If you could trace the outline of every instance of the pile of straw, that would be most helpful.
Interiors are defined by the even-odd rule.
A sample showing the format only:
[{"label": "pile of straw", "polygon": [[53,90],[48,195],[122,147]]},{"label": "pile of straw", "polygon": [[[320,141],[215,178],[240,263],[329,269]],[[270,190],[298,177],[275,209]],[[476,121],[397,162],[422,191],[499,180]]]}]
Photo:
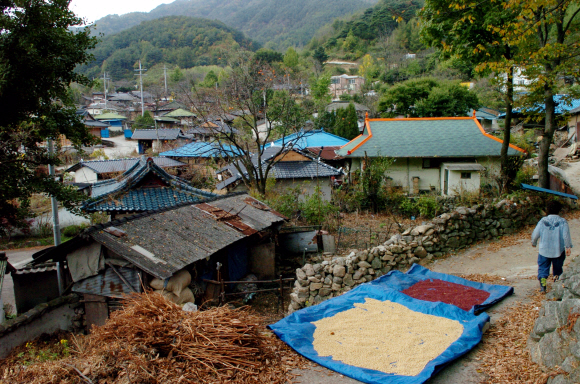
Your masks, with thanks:
[{"label": "pile of straw", "polygon": [[288,348],[263,326],[262,318],[245,309],[232,309],[221,307],[195,313],[185,312],[177,305],[167,301],[161,294],[148,294],[134,295],[128,298],[123,309],[113,313],[104,326],[94,328],[89,336],[77,339],[73,344],[74,354],[66,359],[23,367],[13,366],[8,371],[0,372],[0,382],[53,383],[232,383],[284,383],[291,380],[291,369],[302,364],[299,359],[288,358]]}]

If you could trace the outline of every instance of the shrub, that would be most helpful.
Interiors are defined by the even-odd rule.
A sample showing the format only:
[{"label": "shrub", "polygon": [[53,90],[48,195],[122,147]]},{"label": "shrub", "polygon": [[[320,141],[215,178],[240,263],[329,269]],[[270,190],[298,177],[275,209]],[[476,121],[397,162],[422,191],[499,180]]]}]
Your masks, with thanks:
[{"label": "shrub", "polygon": [[436,216],[441,209],[440,205],[434,196],[422,196],[415,202],[415,206],[418,211],[420,216],[430,219]]},{"label": "shrub", "polygon": [[62,234],[67,237],[74,237],[80,234],[81,231],[87,227],[87,225],[85,224],[82,224],[78,225],[71,225],[66,227],[62,229]]}]

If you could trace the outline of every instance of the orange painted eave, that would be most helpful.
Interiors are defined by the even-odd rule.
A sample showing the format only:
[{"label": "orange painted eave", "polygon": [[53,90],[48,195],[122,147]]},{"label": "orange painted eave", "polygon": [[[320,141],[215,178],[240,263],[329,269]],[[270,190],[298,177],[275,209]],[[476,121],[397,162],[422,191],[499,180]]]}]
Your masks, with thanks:
[{"label": "orange painted eave", "polygon": [[[503,144],[503,140],[496,137],[485,132],[479,121],[475,118],[471,118],[469,119],[473,119],[476,124],[481,132],[484,136],[491,139]],[[519,151],[523,153],[527,153],[526,151],[510,143],[509,147],[515,150]]]}]

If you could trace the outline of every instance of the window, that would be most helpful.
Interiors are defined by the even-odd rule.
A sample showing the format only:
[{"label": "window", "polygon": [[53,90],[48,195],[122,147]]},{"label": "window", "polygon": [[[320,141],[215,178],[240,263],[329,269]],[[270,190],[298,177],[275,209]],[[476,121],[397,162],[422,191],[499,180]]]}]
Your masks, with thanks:
[{"label": "window", "polygon": [[471,172],[461,172],[461,179],[471,179]]},{"label": "window", "polygon": [[338,84],[340,83],[340,79],[338,78],[331,78],[331,84]]},{"label": "window", "polygon": [[356,81],[355,79],[349,79],[349,84],[353,84],[354,85]]}]

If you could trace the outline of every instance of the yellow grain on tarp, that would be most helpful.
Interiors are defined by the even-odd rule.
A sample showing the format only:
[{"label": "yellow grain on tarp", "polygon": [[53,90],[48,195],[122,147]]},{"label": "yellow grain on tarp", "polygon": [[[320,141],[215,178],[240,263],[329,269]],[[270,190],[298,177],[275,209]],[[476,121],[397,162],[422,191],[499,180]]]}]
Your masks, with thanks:
[{"label": "yellow grain on tarp", "polygon": [[364,303],[357,303],[354,308],[339,313],[312,323],[316,326],[313,347],[320,356],[332,356],[333,360],[337,360],[349,365],[406,376],[415,376],[423,370],[427,363],[441,354],[460,337],[463,331],[463,325],[458,321],[413,311],[400,304],[389,301],[383,301],[367,298]]}]

